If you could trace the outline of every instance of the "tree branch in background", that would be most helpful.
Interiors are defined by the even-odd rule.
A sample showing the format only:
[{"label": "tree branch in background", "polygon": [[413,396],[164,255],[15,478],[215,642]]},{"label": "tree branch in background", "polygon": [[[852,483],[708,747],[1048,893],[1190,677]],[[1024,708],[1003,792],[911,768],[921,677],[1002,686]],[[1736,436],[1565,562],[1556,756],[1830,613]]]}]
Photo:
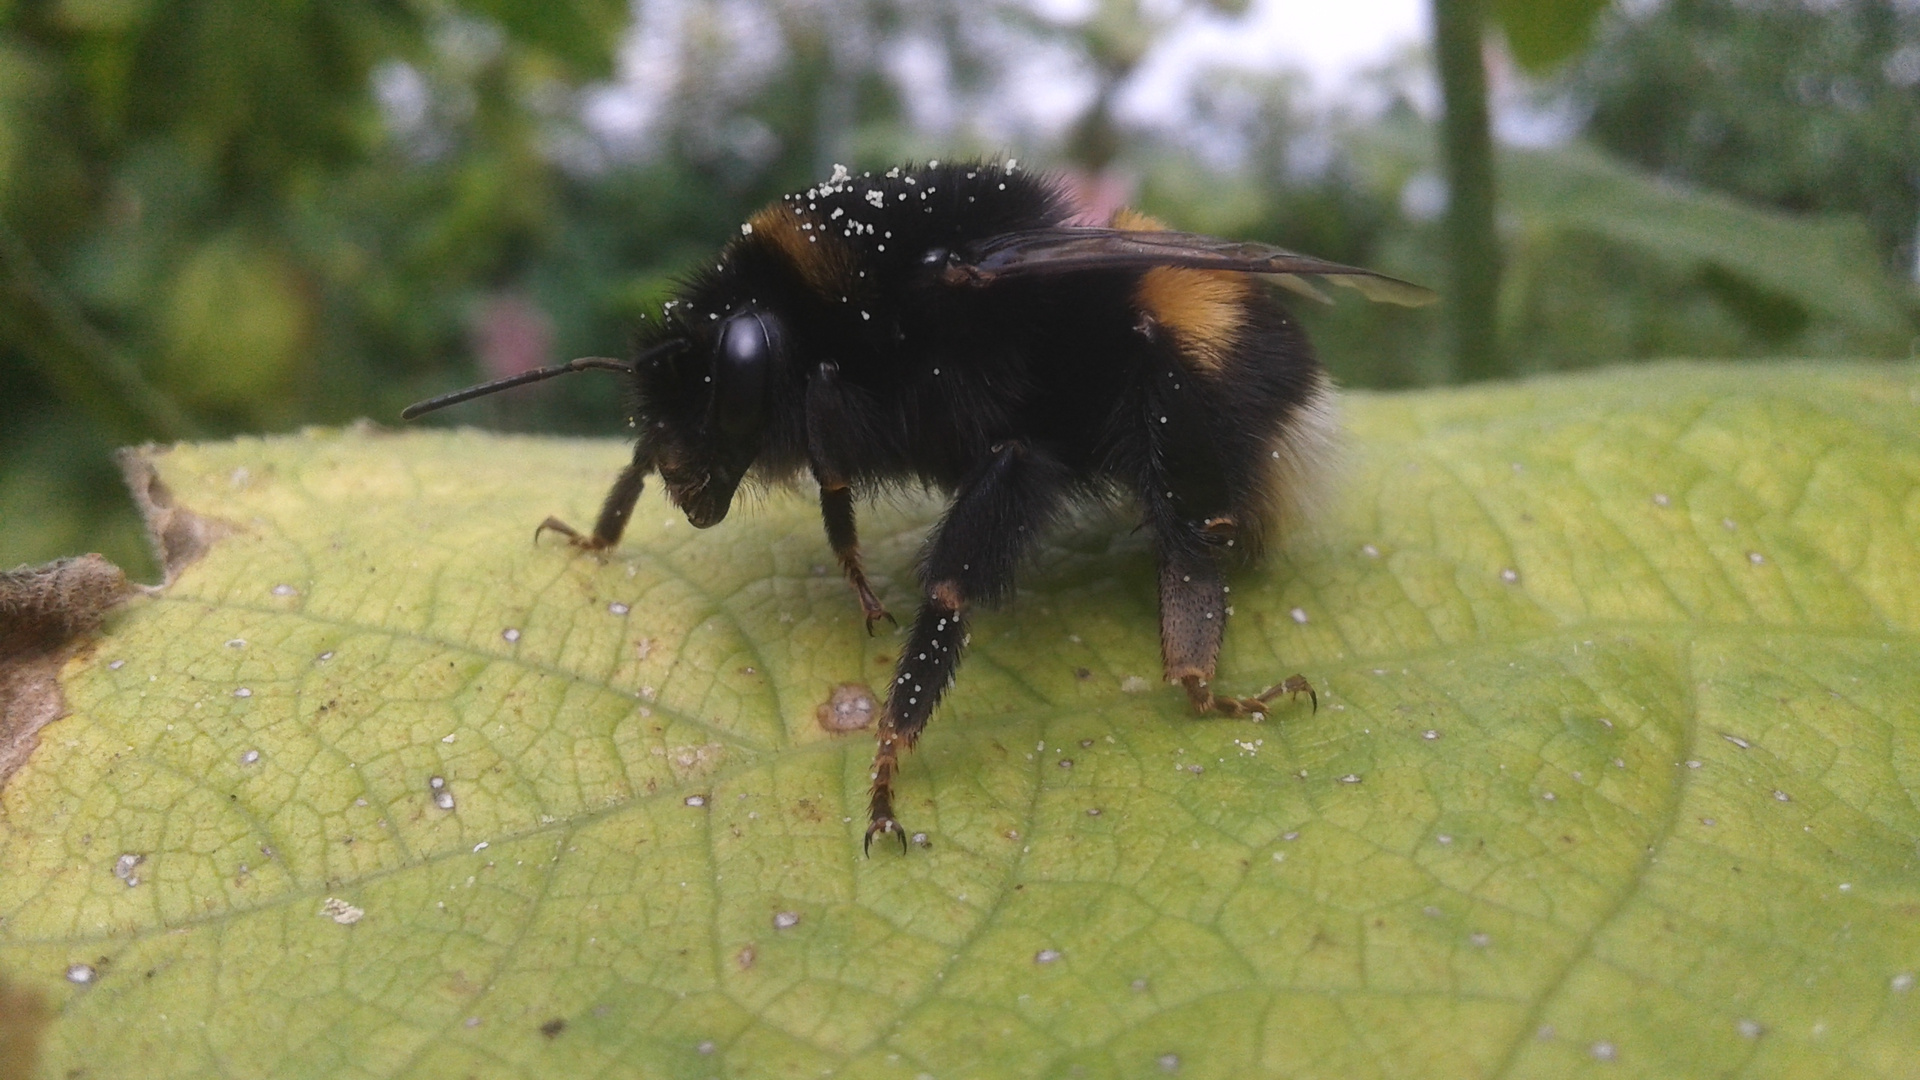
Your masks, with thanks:
[{"label": "tree branch in background", "polygon": [[25,244],[5,223],[0,223],[0,330],[17,344],[53,388],[101,429],[110,441],[127,444],[153,439],[177,440],[197,435],[197,427],[172,399],[143,376],[137,365],[90,322],[40,264]]},{"label": "tree branch in background", "polygon": [[1494,218],[1496,190],[1490,129],[1487,81],[1482,49],[1486,10],[1481,0],[1432,0],[1436,60],[1443,98],[1442,153],[1448,189],[1445,231],[1449,273],[1446,296],[1454,379],[1461,381],[1497,378],[1510,372],[1498,348],[1497,309],[1502,263]]}]

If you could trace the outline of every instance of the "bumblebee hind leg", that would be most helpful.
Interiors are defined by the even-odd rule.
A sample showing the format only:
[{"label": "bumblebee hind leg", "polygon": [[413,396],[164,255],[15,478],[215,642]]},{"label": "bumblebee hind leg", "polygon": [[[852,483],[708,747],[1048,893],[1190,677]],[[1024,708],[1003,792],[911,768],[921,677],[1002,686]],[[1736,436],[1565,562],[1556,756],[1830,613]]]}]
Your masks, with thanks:
[{"label": "bumblebee hind leg", "polygon": [[1162,544],[1160,574],[1161,637],[1166,681],[1180,683],[1197,713],[1242,716],[1268,713],[1271,701],[1283,693],[1295,698],[1306,693],[1317,712],[1317,695],[1310,683],[1297,673],[1253,697],[1232,697],[1215,694],[1210,689],[1222,640],[1228,605],[1218,560],[1208,552],[1192,550],[1191,543]]},{"label": "bumblebee hind leg", "polygon": [[1308,695],[1317,711],[1317,695],[1304,677],[1296,673],[1255,697],[1218,696],[1211,689],[1229,606],[1221,567],[1241,532],[1243,516],[1251,511],[1236,507],[1228,467],[1229,454],[1217,440],[1218,421],[1210,410],[1201,378],[1169,360],[1148,388],[1146,424],[1152,448],[1142,499],[1158,550],[1162,653],[1166,681],[1181,684],[1196,712],[1243,716],[1267,713],[1270,701],[1281,694]]}]

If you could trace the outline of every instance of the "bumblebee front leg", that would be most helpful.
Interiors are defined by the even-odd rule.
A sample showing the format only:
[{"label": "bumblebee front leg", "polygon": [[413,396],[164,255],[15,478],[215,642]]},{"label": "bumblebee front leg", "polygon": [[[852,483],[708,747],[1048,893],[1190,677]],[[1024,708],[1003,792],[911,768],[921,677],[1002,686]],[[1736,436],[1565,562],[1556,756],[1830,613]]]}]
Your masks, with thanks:
[{"label": "bumblebee front leg", "polygon": [[592,534],[587,537],[563,521],[550,516],[536,528],[535,539],[536,543],[542,532],[550,530],[565,536],[573,546],[590,551],[604,550],[617,544],[628,522],[637,499],[643,490],[645,477],[652,467],[651,460],[637,447],[635,457],[623,470],[606,496]]},{"label": "bumblebee front leg", "polygon": [[852,492],[846,478],[863,456],[860,434],[867,420],[859,396],[842,382],[838,365],[830,361],[819,364],[808,376],[805,405],[809,463],[821,490],[820,500],[824,528],[841,570],[858,597],[870,637],[876,620],[883,618],[898,625],[872,591],[864,574],[856,529]]},{"label": "bumblebee front leg", "polygon": [[897,626],[897,620],[886,610],[870,587],[864,573],[855,522],[855,515],[851,489],[843,483],[836,486],[829,479],[821,478],[820,500],[823,522],[827,536],[843,574],[859,598],[868,634],[872,636],[874,623],[882,617]]},{"label": "bumblebee front leg", "polygon": [[951,681],[967,640],[967,613],[971,604],[998,600],[1011,590],[1017,563],[1062,505],[1070,476],[1050,455],[1021,443],[1009,442],[994,447],[990,458],[961,487],[927,548],[922,568],[923,602],[896,665],[879,726],[870,793],[870,822],[864,842],[868,848],[874,835],[899,833],[904,851],[906,839],[893,811],[892,786],[900,753],[912,747]]}]

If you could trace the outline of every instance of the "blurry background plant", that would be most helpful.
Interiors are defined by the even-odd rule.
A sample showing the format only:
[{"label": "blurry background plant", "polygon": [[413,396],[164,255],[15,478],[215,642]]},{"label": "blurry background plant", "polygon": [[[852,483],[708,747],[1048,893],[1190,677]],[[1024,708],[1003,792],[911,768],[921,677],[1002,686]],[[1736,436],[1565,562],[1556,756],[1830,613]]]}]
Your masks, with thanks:
[{"label": "blurry background plant", "polygon": [[[755,206],[832,168],[1000,152],[1068,171],[1091,205],[1128,199],[1183,227],[1271,241],[1446,286],[1450,305],[1417,312],[1350,304],[1305,312],[1336,375],[1352,386],[1409,386],[1669,356],[1910,356],[1920,267],[1920,5],[1910,0],[1668,0],[1609,9],[1602,0],[1433,0],[1442,81],[1421,51],[1382,66],[1339,102],[1309,95],[1300,76],[1211,69],[1168,83],[1154,67],[1183,26],[1262,26],[1260,0],[635,0],[0,0],[0,566],[95,549],[134,569],[147,562],[109,455],[115,445],[394,416],[404,403],[468,381],[581,354],[606,352]],[[620,392],[583,378],[476,403],[454,420],[529,430],[617,433]],[[1493,107],[1474,133],[1474,98]],[[1175,98],[1130,110],[1149,91]]]}]

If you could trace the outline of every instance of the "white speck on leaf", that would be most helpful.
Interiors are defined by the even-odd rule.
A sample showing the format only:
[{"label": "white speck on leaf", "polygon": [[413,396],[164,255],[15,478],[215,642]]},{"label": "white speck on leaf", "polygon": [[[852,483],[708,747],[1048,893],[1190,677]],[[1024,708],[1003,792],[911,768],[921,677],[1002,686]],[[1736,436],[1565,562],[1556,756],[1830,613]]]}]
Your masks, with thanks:
[{"label": "white speck on leaf", "polygon": [[799,913],[790,911],[780,911],[773,916],[772,924],[776,930],[788,930],[798,925],[802,919]]}]

